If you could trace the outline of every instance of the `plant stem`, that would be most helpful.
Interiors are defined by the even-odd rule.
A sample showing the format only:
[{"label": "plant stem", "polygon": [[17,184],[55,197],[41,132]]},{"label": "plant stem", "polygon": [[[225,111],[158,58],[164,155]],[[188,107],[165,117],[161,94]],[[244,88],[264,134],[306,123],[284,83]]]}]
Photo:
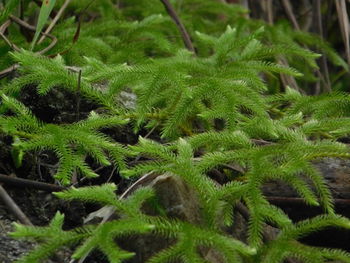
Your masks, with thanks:
[{"label": "plant stem", "polygon": [[192,52],[195,53],[195,50],[189,34],[188,33],[185,27],[181,21],[174,8],[168,0],[161,0],[167,12],[173,20],[177,26],[180,32],[184,43],[187,49]]}]

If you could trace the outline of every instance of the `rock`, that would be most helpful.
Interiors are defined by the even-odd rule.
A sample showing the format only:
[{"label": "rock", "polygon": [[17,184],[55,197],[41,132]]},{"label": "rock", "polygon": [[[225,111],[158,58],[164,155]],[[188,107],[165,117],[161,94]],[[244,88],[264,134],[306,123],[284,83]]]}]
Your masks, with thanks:
[{"label": "rock", "polygon": [[[150,174],[145,176],[131,186],[126,192],[125,196],[140,187],[148,186],[153,188],[157,197],[157,203],[164,211],[169,218],[175,218],[198,225],[202,221],[201,216],[201,206],[195,191],[190,188],[179,176],[168,174],[158,175]],[[120,247],[126,250],[135,252],[136,256],[126,261],[128,263],[142,263],[159,251],[172,245],[176,240],[166,238],[152,234],[145,235],[135,235],[125,238],[120,238],[116,241]],[[110,207],[105,207],[89,215],[85,221],[89,223],[102,218],[102,221],[109,220],[115,218],[112,214],[114,210]],[[212,263],[222,263],[224,262],[220,254],[213,249],[207,248],[199,248],[199,251],[206,260]],[[150,204],[145,204],[142,209],[147,215],[159,215],[159,210]],[[177,261],[173,263],[181,263]]]},{"label": "rock", "polygon": [[315,163],[315,165],[325,178],[334,198],[346,199],[350,199],[350,160],[346,159],[332,158],[324,158],[324,159]]},{"label": "rock", "polygon": [[[16,240],[7,235],[13,230],[12,225],[12,221],[7,219],[0,215],[0,262],[3,263],[10,263],[15,261],[34,248],[35,244],[34,242],[30,242],[21,240]],[[1,211],[1,206],[0,209]]]},{"label": "rock", "polygon": [[[350,203],[346,199],[350,199],[350,160],[335,158],[323,158],[322,160],[318,160],[313,163],[323,176],[335,200],[335,212],[346,217],[350,218]],[[278,202],[270,198],[270,202],[278,206],[295,222],[316,216],[324,213],[323,209],[318,206],[310,206],[301,200],[295,190],[284,183],[280,181],[269,181],[262,187],[263,191],[266,196],[291,197],[293,198],[279,198]],[[350,231],[344,229],[329,228],[313,233],[303,238],[300,242],[310,245],[320,247],[328,247],[342,249],[349,251],[350,249],[349,243],[350,239]],[[295,203],[293,200],[299,201]]]},{"label": "rock", "polygon": [[[178,176],[168,174],[164,174],[157,177],[149,184],[155,191],[160,206],[165,208],[166,213],[170,218],[174,218],[178,219],[195,224],[199,224],[201,221],[200,208],[200,204],[194,190],[193,190]],[[148,208],[145,212],[149,214],[153,212]]]},{"label": "rock", "polygon": [[136,109],[136,102],[137,98],[135,94],[131,92],[123,91],[119,94],[118,100],[126,109],[130,109],[132,110]]},{"label": "rock", "polygon": [[[325,179],[331,191],[334,198],[345,199],[350,199],[350,160],[341,159],[335,158],[324,158],[314,162],[314,166],[318,169]],[[299,197],[296,191],[291,187],[285,183],[280,181],[269,181],[264,184],[262,188],[265,195],[269,196],[294,197]]]},{"label": "rock", "polygon": [[[196,224],[200,223],[201,219],[200,212],[200,205],[194,191],[178,176],[167,174],[158,176],[143,186],[149,186],[153,188],[156,194],[158,203],[160,207],[164,208],[166,215],[171,218],[174,218]],[[170,246],[176,241],[151,234],[148,235],[138,235],[127,239],[119,240],[118,244],[123,248],[129,251],[134,251],[137,255],[126,262],[128,263],[141,263],[146,262],[148,258],[149,258],[157,252]],[[144,213],[151,215],[157,215],[159,211],[151,205],[147,204],[143,207]],[[213,253],[209,251],[204,251],[209,255],[213,257]],[[219,261],[210,261],[214,263]]]}]

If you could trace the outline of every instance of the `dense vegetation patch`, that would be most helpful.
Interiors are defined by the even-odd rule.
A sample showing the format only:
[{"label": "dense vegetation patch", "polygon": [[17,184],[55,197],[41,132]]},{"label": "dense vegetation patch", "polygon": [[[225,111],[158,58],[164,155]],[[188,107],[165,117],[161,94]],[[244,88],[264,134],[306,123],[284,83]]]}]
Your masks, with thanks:
[{"label": "dense vegetation patch", "polygon": [[[300,238],[329,226],[350,228],[350,220],[334,213],[332,195],[319,171],[313,166],[312,161],[325,157],[350,158],[349,146],[338,141],[350,135],[350,97],[346,92],[334,91],[311,97],[309,85],[317,81],[319,51],[336,67],[348,70],[347,64],[322,40],[311,34],[294,30],[284,22],[273,25],[247,17],[247,11],[240,6],[212,0],[156,1],[91,1],[81,0],[70,3],[49,37],[31,43],[33,32],[15,16],[18,1],[7,1],[1,12],[1,33],[6,41],[0,43],[1,69],[8,68],[1,73],[0,133],[9,143],[14,169],[22,166],[30,155],[49,154],[58,161],[53,176],[56,183],[70,188],[55,195],[65,200],[80,200],[113,207],[119,217],[100,224],[85,225],[71,230],[63,229],[64,215],[58,212],[47,227],[33,227],[16,224],[15,237],[35,238],[41,244],[18,262],[37,262],[47,258],[60,248],[69,245],[74,247],[73,259],[81,259],[97,248],[112,262],[122,262],[134,256],[133,252],[123,250],[114,240],[125,235],[154,234],[173,239],[173,244],[152,256],[148,262],[213,262],[199,251],[204,247],[215,250],[224,262],[283,262],[287,259],[296,259],[306,262],[350,261],[350,254],[342,250],[314,247],[298,242]],[[126,179],[137,178],[149,174],[178,176],[198,197],[201,221],[194,223],[172,218],[162,211],[155,215],[144,213],[143,204],[155,199],[155,191],[148,187],[138,189],[125,198],[117,198],[115,184],[109,183],[98,186],[79,187],[79,182],[100,176],[95,165],[114,168],[114,172]],[[324,214],[295,224],[281,209],[268,201],[261,188],[268,180],[280,180],[292,186],[308,205],[323,207]],[[227,227],[234,225],[234,212],[239,205],[249,211],[248,234],[246,243],[229,235]],[[38,10],[35,1],[22,1],[25,17],[35,18]],[[263,233],[267,223],[280,230],[273,240],[266,241]],[[136,144],[122,139],[121,134],[130,127],[139,138]],[[53,14],[58,12],[64,1],[57,1]],[[49,111],[45,115],[40,103],[44,100]],[[45,50],[54,39],[58,40],[55,45]],[[39,103],[30,99],[33,92]],[[213,173],[225,178],[218,181]]]}]

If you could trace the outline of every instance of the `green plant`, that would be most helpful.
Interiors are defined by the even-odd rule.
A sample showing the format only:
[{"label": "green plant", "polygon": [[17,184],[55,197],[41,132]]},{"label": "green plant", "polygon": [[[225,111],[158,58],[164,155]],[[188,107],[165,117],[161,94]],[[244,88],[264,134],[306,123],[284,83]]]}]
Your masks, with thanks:
[{"label": "green plant", "polygon": [[[185,49],[176,27],[165,13],[160,2],[156,1],[154,9],[149,6],[149,1],[129,1],[114,9],[114,1],[105,1],[100,5],[94,2],[85,13],[94,21],[82,23],[78,40],[72,44],[70,39],[76,30],[76,22],[69,17],[53,30],[60,42],[50,51],[53,59],[27,51],[6,53],[8,59],[18,63],[20,76],[3,83],[1,105],[0,132],[13,138],[14,159],[20,165],[25,152],[45,149],[52,150],[60,160],[55,178],[69,186],[74,169],[80,171],[82,177],[96,176],[85,160],[88,155],[105,167],[115,162],[122,176],[129,178],[152,172],[161,174],[166,173],[181,177],[199,197],[202,221],[199,225],[162,216],[150,216],[142,212],[141,205],[155,194],[147,188],[136,191],[126,199],[119,200],[113,192],[117,189],[113,184],[77,189],[73,188],[55,195],[66,200],[74,199],[113,206],[120,217],[99,225],[89,225],[70,230],[62,230],[64,216],[58,212],[48,227],[26,227],[16,223],[15,237],[33,238],[43,243],[18,262],[37,262],[49,256],[62,246],[79,244],[72,258],[82,258],[94,249],[102,250],[110,262],[121,262],[134,254],[123,250],[113,241],[117,236],[150,233],[163,235],[176,240],[173,245],[154,255],[148,262],[154,263],[169,262],[177,259],[183,262],[207,262],[198,252],[198,247],[209,247],[220,253],[225,262],[281,262],[288,258],[296,258],[306,262],[325,262],[334,258],[350,263],[350,255],[344,251],[307,246],[297,241],[300,237],[329,226],[350,228],[350,220],[334,213],[332,197],[324,179],[310,161],[324,157],[350,158],[349,148],[336,140],[349,135],[350,120],[349,115],[350,98],[348,94],[336,92],[313,97],[288,87],[284,93],[278,93],[277,74],[293,76],[301,83],[311,83],[315,78],[313,74],[319,55],[306,47],[318,44],[310,34],[293,31],[285,24],[271,26],[259,21],[245,19],[243,8],[208,0],[204,1],[185,0],[174,5],[192,36],[196,54]],[[67,124],[45,123],[34,116],[29,109],[20,102],[22,92],[32,85],[42,97],[55,89],[80,96],[96,106],[87,119]],[[279,208],[269,203],[260,187],[270,179],[279,179],[293,187],[308,205],[322,206],[325,214],[296,224]],[[159,131],[165,144],[140,137],[138,144],[126,147],[103,134],[101,129],[131,123],[136,133],[142,128]],[[233,211],[240,201],[249,209],[248,244],[230,237],[224,228],[233,224]],[[238,171],[226,175],[228,183],[221,185],[207,175],[224,165],[236,165]],[[272,223],[281,230],[275,240],[263,242],[263,230],[266,223]],[[317,46],[328,54],[333,63],[348,68],[343,60],[323,42]],[[120,100],[121,93],[127,91],[136,95],[136,107],[126,107]],[[131,167],[126,165],[125,158],[133,156],[144,156],[142,163]],[[83,11],[88,1],[79,1],[69,8]],[[19,38],[17,45],[28,48],[28,43]],[[286,59],[291,66],[280,65],[281,58]],[[335,102],[342,107],[335,110]],[[155,9],[164,14],[153,14]]]},{"label": "green plant", "polygon": [[96,114],[92,113],[88,119],[68,125],[63,125],[45,124],[36,119],[27,108],[12,98],[3,95],[2,99],[3,105],[18,115],[14,116],[5,116],[0,118],[1,123],[2,132],[14,136],[13,150],[17,153],[15,157],[18,165],[21,165],[21,160],[24,152],[32,150],[53,150],[59,158],[59,169],[54,177],[67,186],[70,182],[72,173],[76,168],[84,175],[88,177],[96,177],[98,175],[92,171],[84,161],[87,155],[91,156],[99,163],[103,165],[109,165],[111,164],[106,157],[105,151],[109,152],[114,162],[118,163],[119,167],[124,167],[123,161],[126,150],[120,145],[112,141],[101,133],[95,131],[101,127],[105,128],[118,125],[126,122],[117,117],[100,116]]}]

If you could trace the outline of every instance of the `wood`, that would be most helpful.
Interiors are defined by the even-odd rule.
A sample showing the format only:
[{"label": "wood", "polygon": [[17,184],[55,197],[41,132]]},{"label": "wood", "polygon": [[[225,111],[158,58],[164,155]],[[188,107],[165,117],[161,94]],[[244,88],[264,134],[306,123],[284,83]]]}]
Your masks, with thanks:
[{"label": "wood", "polygon": [[181,34],[183,41],[185,45],[188,50],[195,53],[195,50],[192,43],[190,36],[187,31],[185,27],[181,21],[175,10],[171,4],[168,0],[161,0],[167,12],[173,20],[177,26]]},{"label": "wood", "polygon": [[40,182],[30,180],[11,176],[0,174],[0,182],[16,187],[25,188],[33,188],[49,192],[56,192],[61,191],[65,189],[66,188],[58,185],[57,185]]},{"label": "wood", "polygon": [[33,225],[29,219],[18,206],[15,202],[8,194],[4,188],[0,185],[0,199],[13,214],[18,218],[21,223],[26,225],[33,226]]}]

